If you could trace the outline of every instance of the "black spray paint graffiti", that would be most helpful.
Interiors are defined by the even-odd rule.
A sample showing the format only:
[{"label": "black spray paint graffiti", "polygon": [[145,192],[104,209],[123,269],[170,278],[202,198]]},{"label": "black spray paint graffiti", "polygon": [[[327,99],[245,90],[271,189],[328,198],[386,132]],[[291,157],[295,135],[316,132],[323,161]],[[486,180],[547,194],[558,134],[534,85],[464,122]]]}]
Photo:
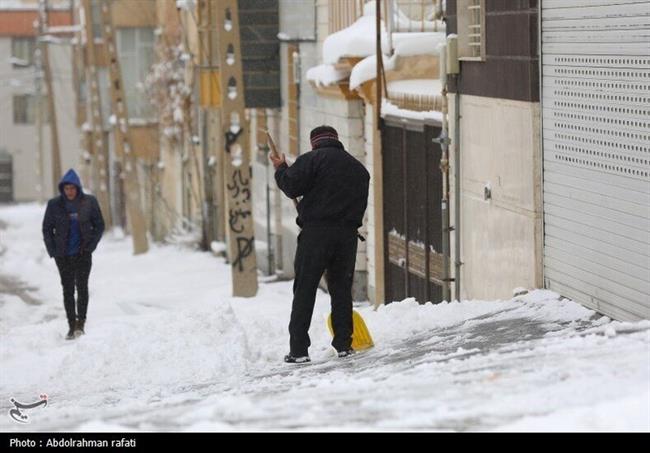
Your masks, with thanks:
[{"label": "black spray paint graffiti", "polygon": [[227,185],[227,187],[230,192],[231,198],[237,200],[234,208],[229,209],[229,223],[230,229],[233,233],[238,234],[243,233],[245,228],[244,219],[251,215],[251,209],[245,209],[245,205],[251,198],[249,186],[250,180],[250,175],[246,179],[242,174],[241,169],[237,169],[233,172],[232,183]]},{"label": "black spray paint graffiti", "polygon": [[235,259],[232,264],[233,268],[237,267],[240,273],[244,270],[243,265],[244,260],[250,255],[254,252],[254,237],[247,238],[245,237],[237,237],[237,253]]},{"label": "black spray paint graffiti", "polygon": [[239,202],[244,202],[249,201],[251,197],[251,193],[249,187],[250,181],[252,174],[252,170],[249,169],[249,174],[247,178],[244,177],[241,169],[236,169],[233,173],[232,179],[232,183],[227,185],[228,190],[231,192],[231,198],[237,198],[241,195],[243,195],[243,199]]},{"label": "black spray paint graffiti", "polygon": [[[248,177],[243,176],[242,169],[235,169],[232,176],[231,183],[227,185],[231,198],[235,200],[235,206],[229,210],[229,226],[232,233],[239,235],[245,231],[245,219],[252,215],[251,209],[246,207],[251,198],[251,194],[249,186],[252,174],[252,170],[249,169]],[[236,237],[237,250],[232,263],[233,268],[237,268],[239,272],[243,272],[243,268],[244,260],[254,252],[254,237]]]},{"label": "black spray paint graffiti", "polygon": [[230,209],[229,212],[229,223],[231,231],[238,234],[244,232],[244,225],[240,224],[240,220],[244,219],[252,214],[250,210],[236,209],[237,210]]}]

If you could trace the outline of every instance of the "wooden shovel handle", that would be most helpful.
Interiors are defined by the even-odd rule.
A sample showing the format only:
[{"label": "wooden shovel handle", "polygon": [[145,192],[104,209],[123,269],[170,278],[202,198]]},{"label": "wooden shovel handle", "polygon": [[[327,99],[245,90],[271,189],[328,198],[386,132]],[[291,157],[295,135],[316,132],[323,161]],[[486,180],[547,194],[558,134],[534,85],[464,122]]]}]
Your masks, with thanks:
[{"label": "wooden shovel handle", "polygon": [[[270,134],[267,129],[266,134],[268,140],[268,144],[271,152],[275,158],[279,158],[281,156],[280,155],[274,142]],[[298,202],[299,201],[295,198],[291,200],[293,201],[295,207],[297,208]]]},{"label": "wooden shovel handle", "polygon": [[267,131],[266,130],[266,134],[268,142],[268,143],[271,153],[272,155],[273,153],[274,158],[279,158],[280,156],[274,141],[269,132]]}]

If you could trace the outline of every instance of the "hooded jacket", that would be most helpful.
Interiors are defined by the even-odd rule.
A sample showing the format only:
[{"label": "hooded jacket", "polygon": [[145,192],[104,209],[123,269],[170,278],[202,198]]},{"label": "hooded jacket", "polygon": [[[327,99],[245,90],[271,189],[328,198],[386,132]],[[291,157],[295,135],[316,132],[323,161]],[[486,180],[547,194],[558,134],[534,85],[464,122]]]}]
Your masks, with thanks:
[{"label": "hooded jacket", "polygon": [[279,166],[275,173],[275,179],[280,189],[290,198],[303,197],[297,206],[299,216],[297,222],[300,227],[317,226],[340,226],[358,229],[362,224],[364,214],[367,207],[370,175],[362,164],[345,150],[340,141],[331,139],[322,141],[315,149],[300,156],[290,168],[286,163]]},{"label": "hooded jacket", "polygon": [[84,193],[78,176],[74,170],[70,169],[63,177],[58,186],[60,195],[52,199],[48,202],[42,225],[43,238],[49,257],[65,257],[68,247],[71,224],[70,217],[66,208],[66,198],[62,188],[67,184],[74,184],[77,188],[78,220],[81,239],[79,249],[79,253],[91,253],[96,249],[105,228],[103,217],[98,203],[95,197]]}]

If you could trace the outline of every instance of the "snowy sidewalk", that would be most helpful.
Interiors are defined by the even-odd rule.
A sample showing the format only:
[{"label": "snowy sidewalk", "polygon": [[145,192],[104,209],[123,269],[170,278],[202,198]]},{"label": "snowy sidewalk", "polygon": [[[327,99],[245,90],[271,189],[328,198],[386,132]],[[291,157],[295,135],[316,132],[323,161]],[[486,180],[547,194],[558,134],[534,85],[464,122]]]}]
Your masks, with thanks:
[{"label": "snowy sidewalk", "polygon": [[[539,291],[511,300],[418,305],[413,300],[387,305],[375,311],[366,306],[358,307],[372,333],[377,347],[348,359],[335,359],[325,323],[329,308],[329,296],[319,293],[312,325],[312,365],[285,365],[281,361],[288,348],[287,326],[291,302],[291,282],[263,283],[256,299],[231,298],[229,267],[222,260],[181,245],[153,246],[149,254],[132,257],[130,239],[108,234],[93,256],[87,334],[76,341],[64,341],[66,325],[57,270],[42,246],[40,225],[44,207],[33,204],[0,208],[0,252],[0,279],[21,283],[22,292],[41,304],[31,305],[10,291],[0,291],[0,429],[4,431],[111,430],[452,430],[622,430],[650,431],[650,322],[617,323],[548,291]],[[48,406],[30,411],[31,424],[20,425],[7,416],[11,398],[30,403],[43,393],[49,395]]]}]

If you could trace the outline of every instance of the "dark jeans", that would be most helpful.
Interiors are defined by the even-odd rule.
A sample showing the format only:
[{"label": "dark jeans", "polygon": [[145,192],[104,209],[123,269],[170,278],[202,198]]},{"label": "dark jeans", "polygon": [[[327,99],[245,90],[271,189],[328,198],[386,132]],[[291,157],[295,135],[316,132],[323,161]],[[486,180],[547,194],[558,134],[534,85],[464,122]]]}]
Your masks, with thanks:
[{"label": "dark jeans", "polygon": [[351,346],[353,329],[352,312],[352,287],[358,238],[356,230],[344,227],[305,227],[298,236],[298,243],[294,265],[295,269],[294,294],[289,330],[290,334],[290,354],[297,357],[306,355],[311,344],[308,332],[313,312],[318,285],[324,271],[331,298],[332,324],[334,335],[332,346],[338,351],[348,350]]},{"label": "dark jeans", "polygon": [[[68,322],[74,322],[76,318],[86,320],[87,309],[89,297],[88,286],[88,281],[92,264],[92,256],[89,252],[84,254],[64,257],[56,257],[55,260],[60,274],[61,282],[63,289],[64,305],[66,312]],[[76,308],[74,294],[76,285],[77,295]]]}]

